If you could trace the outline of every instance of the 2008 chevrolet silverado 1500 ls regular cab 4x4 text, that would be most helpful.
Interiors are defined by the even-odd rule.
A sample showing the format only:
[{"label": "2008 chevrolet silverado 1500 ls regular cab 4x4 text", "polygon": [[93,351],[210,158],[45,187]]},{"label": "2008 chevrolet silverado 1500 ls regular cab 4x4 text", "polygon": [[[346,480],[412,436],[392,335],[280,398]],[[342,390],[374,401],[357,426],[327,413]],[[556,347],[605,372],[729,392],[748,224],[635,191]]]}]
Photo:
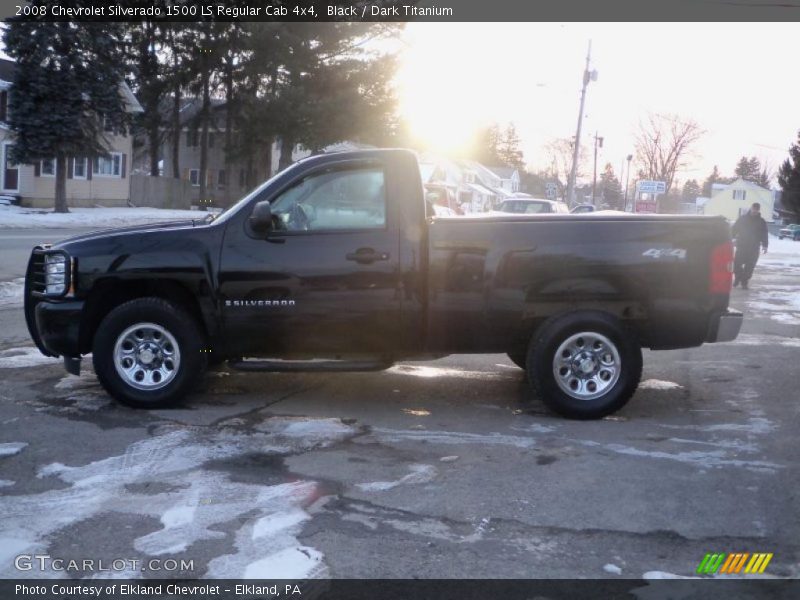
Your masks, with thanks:
[{"label": "2008 chevrolet silverado 1500 ls regular cab 4x4 text", "polygon": [[736,338],[743,315],[729,309],[732,254],[729,226],[723,218],[600,214],[522,216],[494,214],[477,218],[435,218],[426,202],[415,154],[404,150],[372,150],[319,155],[300,161],[262,185],[217,218],[110,230],[75,237],[56,245],[35,247],[28,266],[25,294],[25,317],[35,343],[44,354],[63,357],[68,372],[79,373],[81,356],[91,352],[96,376],[111,395],[130,406],[159,407],[184,397],[201,377],[209,361],[228,360],[232,367],[247,370],[363,370],[384,368],[399,360],[434,358],[456,353],[505,353],[525,371],[532,387],[552,409],[573,418],[599,418],[620,409],[636,391],[642,368],[641,348],[675,349]]}]

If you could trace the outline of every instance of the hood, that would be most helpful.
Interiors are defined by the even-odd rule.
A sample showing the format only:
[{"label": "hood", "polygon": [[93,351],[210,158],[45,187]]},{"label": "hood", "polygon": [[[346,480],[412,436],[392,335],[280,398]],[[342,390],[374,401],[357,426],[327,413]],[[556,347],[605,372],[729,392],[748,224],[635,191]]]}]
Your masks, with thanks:
[{"label": "hood", "polygon": [[155,231],[185,230],[209,225],[199,220],[181,220],[114,228],[108,228],[82,234],[62,240],[53,246],[53,248],[60,248],[77,243],[102,239],[108,239],[122,235],[133,234]]}]

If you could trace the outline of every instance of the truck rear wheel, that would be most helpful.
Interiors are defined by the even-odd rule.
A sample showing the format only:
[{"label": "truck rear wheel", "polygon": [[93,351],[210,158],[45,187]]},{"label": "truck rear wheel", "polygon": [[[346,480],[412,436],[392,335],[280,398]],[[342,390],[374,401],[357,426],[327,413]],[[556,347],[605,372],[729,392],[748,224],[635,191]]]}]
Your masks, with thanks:
[{"label": "truck rear wheel", "polygon": [[185,396],[200,379],[206,367],[206,357],[203,352],[203,335],[194,319],[179,307],[159,298],[140,298],[125,303],[112,310],[99,325],[93,344],[93,362],[95,371],[103,387],[117,400],[130,406],[145,408],[160,408],[173,404]]},{"label": "truck rear wheel", "polygon": [[598,419],[613,413],[625,405],[633,395],[641,378],[642,362],[641,348],[633,335],[625,330],[615,318],[604,313],[587,311],[567,314],[545,323],[535,334],[528,351],[527,370],[529,382],[548,407],[565,417],[579,419]]}]

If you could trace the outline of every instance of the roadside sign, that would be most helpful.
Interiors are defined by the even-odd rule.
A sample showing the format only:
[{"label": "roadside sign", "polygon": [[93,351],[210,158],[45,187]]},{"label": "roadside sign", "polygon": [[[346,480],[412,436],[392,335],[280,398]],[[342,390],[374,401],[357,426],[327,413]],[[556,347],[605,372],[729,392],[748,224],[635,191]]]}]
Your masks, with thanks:
[{"label": "roadside sign", "polygon": [[640,193],[653,193],[657,194],[666,192],[666,186],[665,182],[661,181],[654,181],[644,180],[638,182],[637,186]]},{"label": "roadside sign", "polygon": [[557,196],[557,184],[550,182],[545,183],[546,197],[551,200],[555,200]]},{"label": "roadside sign", "polygon": [[635,204],[635,213],[657,213],[657,201],[653,200],[637,200]]}]

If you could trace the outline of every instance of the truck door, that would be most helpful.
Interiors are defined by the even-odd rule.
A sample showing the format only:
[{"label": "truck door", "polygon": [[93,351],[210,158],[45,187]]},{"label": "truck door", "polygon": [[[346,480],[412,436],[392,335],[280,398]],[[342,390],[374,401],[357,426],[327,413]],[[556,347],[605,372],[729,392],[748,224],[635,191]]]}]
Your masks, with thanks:
[{"label": "truck door", "polygon": [[400,287],[398,263],[399,239],[398,221],[386,192],[386,170],[379,161],[338,161],[309,171],[270,198],[273,216],[273,229],[265,240],[248,229],[246,219],[229,225],[221,259],[220,285],[225,335],[243,354],[273,357],[333,356],[349,354],[391,355],[400,333]]}]

